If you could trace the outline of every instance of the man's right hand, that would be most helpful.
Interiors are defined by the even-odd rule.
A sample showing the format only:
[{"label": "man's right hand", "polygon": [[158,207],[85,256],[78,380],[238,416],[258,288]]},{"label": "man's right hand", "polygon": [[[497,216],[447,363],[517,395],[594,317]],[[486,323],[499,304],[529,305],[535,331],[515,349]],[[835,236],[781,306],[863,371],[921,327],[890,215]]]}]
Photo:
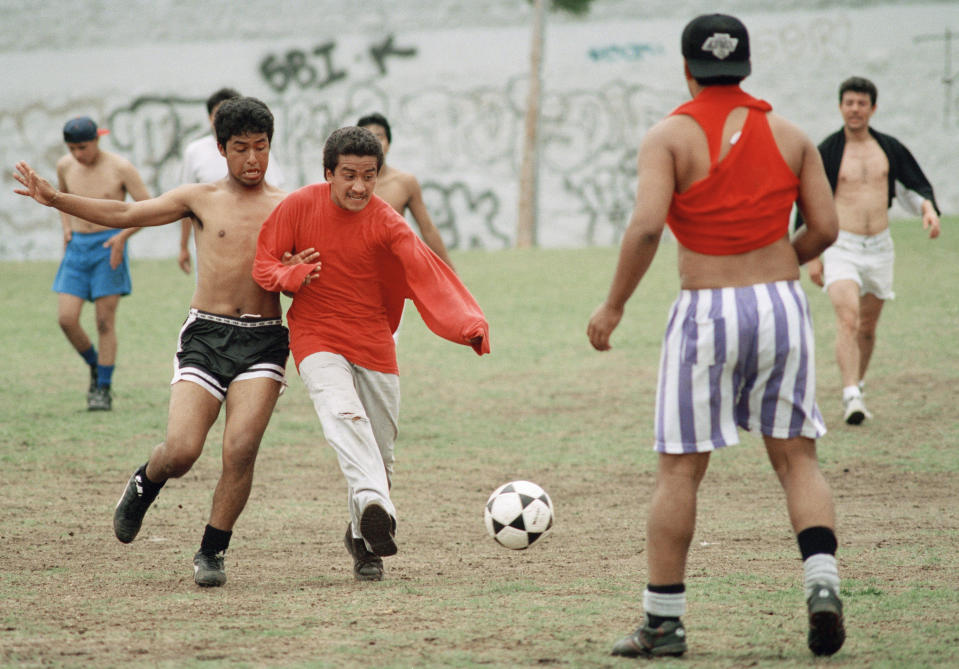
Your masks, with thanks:
[{"label": "man's right hand", "polygon": [[815,258],[817,259],[810,260],[807,264],[810,280],[815,284],[821,287],[824,287],[824,272],[823,263],[820,258]]}]

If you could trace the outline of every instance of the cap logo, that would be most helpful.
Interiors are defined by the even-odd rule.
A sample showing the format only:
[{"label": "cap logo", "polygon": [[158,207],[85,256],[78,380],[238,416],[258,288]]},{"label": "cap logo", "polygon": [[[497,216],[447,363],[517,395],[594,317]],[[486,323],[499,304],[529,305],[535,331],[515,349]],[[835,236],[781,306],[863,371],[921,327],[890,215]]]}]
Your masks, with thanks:
[{"label": "cap logo", "polygon": [[735,51],[739,41],[738,38],[733,38],[727,33],[715,33],[703,43],[702,50],[710,52],[719,60],[723,60]]}]

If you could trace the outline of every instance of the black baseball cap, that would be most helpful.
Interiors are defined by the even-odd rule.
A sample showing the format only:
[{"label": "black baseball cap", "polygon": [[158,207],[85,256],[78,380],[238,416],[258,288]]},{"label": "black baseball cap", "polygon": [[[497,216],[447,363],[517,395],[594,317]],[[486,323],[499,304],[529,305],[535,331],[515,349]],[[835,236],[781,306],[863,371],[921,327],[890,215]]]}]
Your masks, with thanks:
[{"label": "black baseball cap", "polygon": [[681,46],[683,55],[694,78],[703,78],[724,76],[745,77],[751,73],[749,39],[747,29],[740,20],[732,16],[721,14],[700,15],[688,23],[682,34]]},{"label": "black baseball cap", "polygon": [[68,121],[63,128],[63,133],[64,141],[68,143],[76,143],[89,142],[109,132],[109,130],[98,128],[97,124],[89,117],[84,116],[75,118]]}]

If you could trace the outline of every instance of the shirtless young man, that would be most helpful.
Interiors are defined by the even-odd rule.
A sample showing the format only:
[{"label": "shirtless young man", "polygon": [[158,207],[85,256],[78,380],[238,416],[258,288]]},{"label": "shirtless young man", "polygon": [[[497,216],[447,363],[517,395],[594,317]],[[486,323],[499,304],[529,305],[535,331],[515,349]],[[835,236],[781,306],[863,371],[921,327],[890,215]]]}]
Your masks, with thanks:
[{"label": "shirtless young man", "polygon": [[[138,230],[131,228],[118,233],[104,226],[61,212],[65,253],[53,285],[53,290],[58,293],[58,322],[66,337],[90,368],[90,384],[87,397],[87,410],[110,410],[112,406],[111,386],[117,351],[116,314],[120,297],[132,292],[125,241]],[[89,117],[78,117],[67,122],[62,132],[69,151],[56,165],[59,190],[77,195],[123,201],[128,194],[136,201],[147,199],[149,194],[138,171],[127,159],[99,148],[99,137],[108,131],[100,129]],[[85,301],[92,301],[95,307],[99,352],[94,346],[80,322],[80,316]]]},{"label": "shirtless young man", "polygon": [[[842,646],[845,636],[836,559],[835,513],[830,488],[818,465],[815,440],[826,432],[815,398],[814,335],[800,280],[800,265],[819,255],[837,236],[837,217],[820,158],[812,143],[796,126],[771,111],[770,105],[745,93],[738,84],[750,73],[749,34],[736,17],[716,14],[697,17],[686,26],[681,41],[687,87],[693,98],[647,132],[639,151],[636,205],[623,239],[619,262],[607,297],[590,318],[587,333],[592,346],[601,351],[610,349],[610,336],[622,318],[625,305],[652,262],[667,220],[677,240],[681,291],[672,308],[663,342],[656,407],[655,448],[660,456],[647,524],[648,583],[643,594],[644,622],[613,646],[613,655],[638,656],[682,655],[688,648],[682,617],[686,610],[685,576],[688,551],[695,530],[697,493],[714,450],[738,443],[738,428],[761,432],[769,460],[781,483],[802,559],[809,626],[807,645],[815,655],[832,655]],[[788,234],[790,213],[795,202],[805,214],[808,225],[791,240]]]},{"label": "shirtless young man", "polygon": [[391,130],[388,121],[382,114],[373,113],[359,119],[356,125],[370,130],[383,146],[384,161],[377,177],[375,194],[392,206],[401,216],[405,216],[407,208],[411,212],[426,245],[449,266],[453,268],[447,249],[436,227],[427,212],[419,182],[413,174],[396,169],[385,162],[385,157],[389,150],[391,141]]},{"label": "shirtless young man", "polygon": [[[194,580],[200,586],[218,586],[225,583],[224,557],[234,525],[249,496],[258,447],[278,397],[285,384],[285,366],[289,349],[278,296],[259,287],[251,274],[259,228],[286,193],[265,183],[274,119],[265,104],[251,97],[225,101],[215,118],[217,140],[228,167],[228,176],[213,183],[182,185],[155,198],[134,203],[99,200],[60,193],[23,162],[17,164],[16,179],[25,187],[14,191],[40,203],[107,226],[121,228],[162,225],[190,217],[194,222],[197,244],[198,279],[188,315],[178,340],[165,440],[153,449],[148,461],[133,473],[114,512],[114,531],[120,542],[129,543],[136,537],[146,511],[167,479],[183,476],[200,456],[208,433],[225,401],[226,413],[222,450],[222,473],[213,495],[212,510],[194,561]],[[285,257],[284,263],[319,262],[312,248]]]},{"label": "shirtless young man", "polygon": [[894,197],[913,213],[921,216],[923,226],[934,239],[940,234],[940,224],[932,187],[908,149],[896,139],[872,129],[868,123],[876,110],[877,90],[872,81],[853,76],[842,83],[839,92],[839,109],[844,121],[843,128],[825,139],[819,146],[828,178],[833,189],[840,229],[836,243],[808,265],[811,281],[825,287],[836,313],[837,327],[835,350],[841,378],[844,419],[848,424],[858,425],[871,416],[863,403],[862,384],[874,349],[877,325],[884,301],[894,297],[893,284],[894,247],[889,228],[888,210]]},{"label": "shirtless young man", "polygon": [[[205,104],[211,132],[205,134],[201,137],[190,142],[184,149],[180,180],[180,184],[195,183],[208,183],[220,180],[227,175],[226,166],[219,151],[215,133],[214,120],[217,109],[225,100],[242,97],[237,90],[228,87],[219,89],[208,97]],[[189,248],[189,242],[193,227],[193,221],[187,217],[181,223],[181,234],[178,264],[185,273],[189,273],[191,268],[191,256]],[[281,189],[285,188],[284,175],[272,150],[266,177],[268,183]]]}]

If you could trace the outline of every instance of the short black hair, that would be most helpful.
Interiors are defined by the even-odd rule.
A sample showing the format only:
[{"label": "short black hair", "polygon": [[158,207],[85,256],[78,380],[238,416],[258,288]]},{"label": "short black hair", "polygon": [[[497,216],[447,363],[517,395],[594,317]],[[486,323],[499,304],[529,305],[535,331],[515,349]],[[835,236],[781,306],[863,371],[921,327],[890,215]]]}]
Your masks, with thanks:
[{"label": "short black hair", "polygon": [[878,92],[877,88],[873,82],[863,77],[853,76],[842,82],[839,89],[839,101],[841,102],[845,92],[850,91],[858,93],[864,93],[870,96],[872,106],[875,106],[878,98]]},{"label": "short black hair", "polygon": [[236,89],[225,87],[216,91],[207,98],[206,105],[208,115],[211,115],[216,107],[225,100],[235,98],[241,97],[241,95]]},{"label": "short black hair", "polygon": [[266,104],[256,98],[248,97],[237,97],[224,100],[217,110],[214,119],[214,127],[217,143],[225,148],[231,137],[259,133],[266,133],[268,138],[272,142],[274,127],[274,118]]},{"label": "short black hair", "polygon": [[695,81],[701,86],[737,85],[740,84],[745,77],[726,75],[721,76],[703,77],[694,77]]},{"label": "short black hair", "polygon": [[377,160],[377,170],[381,169],[384,159],[382,146],[377,138],[368,129],[357,126],[348,126],[333,131],[325,142],[323,153],[323,165],[325,170],[335,171],[340,156],[344,155],[363,156],[375,156]]},{"label": "short black hair", "polygon": [[392,143],[391,130],[388,120],[380,112],[374,112],[362,117],[357,121],[356,125],[360,127],[365,127],[369,125],[378,125],[384,128],[385,134],[388,142]]}]

